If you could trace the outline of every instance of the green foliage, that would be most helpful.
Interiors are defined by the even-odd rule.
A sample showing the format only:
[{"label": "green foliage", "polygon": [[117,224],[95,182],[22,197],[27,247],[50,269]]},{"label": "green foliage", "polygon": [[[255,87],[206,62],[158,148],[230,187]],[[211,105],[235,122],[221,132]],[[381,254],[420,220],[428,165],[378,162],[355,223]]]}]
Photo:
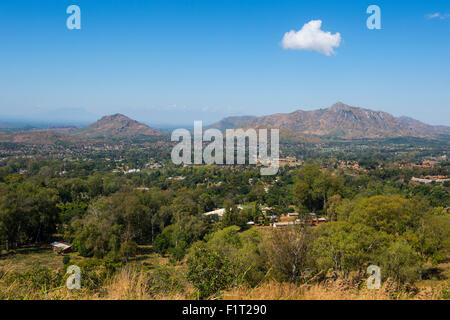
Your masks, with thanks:
[{"label": "green foliage", "polygon": [[129,257],[133,257],[136,255],[138,246],[137,246],[136,242],[132,241],[124,241],[126,242],[122,242],[120,248],[120,256],[124,258],[126,262]]},{"label": "green foliage", "polygon": [[[26,158],[14,157],[0,163],[0,251],[11,254],[20,246],[36,243],[49,244],[56,232],[61,234],[81,256],[92,258],[94,262],[83,265],[83,280],[91,290],[98,290],[115,269],[132,260],[141,244],[152,245],[154,252],[168,256],[173,265],[178,263],[188,254],[189,279],[198,290],[201,297],[215,295],[234,285],[256,286],[267,278],[298,283],[320,280],[330,269],[344,276],[358,274],[361,280],[368,264],[379,264],[382,268],[382,275],[403,283],[413,282],[419,277],[425,263],[439,264],[448,261],[450,254],[450,217],[445,209],[450,203],[448,184],[418,184],[410,182],[412,177],[425,177],[429,175],[449,175],[449,163],[444,161],[432,168],[398,168],[397,162],[408,161],[419,163],[430,152],[428,148],[409,151],[417,142],[399,139],[396,143],[408,143],[407,154],[392,150],[381,154],[377,149],[377,142],[367,142],[370,148],[336,153],[324,150],[314,151],[291,145],[283,146],[305,161],[314,161],[315,165],[306,165],[300,169],[281,167],[277,176],[261,177],[256,166],[206,166],[178,167],[168,164],[157,170],[143,169],[140,174],[113,173],[112,169],[143,168],[154,151],[133,146],[125,150],[107,151],[65,159]],[[303,213],[311,211],[328,216],[328,222],[317,227],[279,230],[252,228],[247,221],[261,222],[268,227],[270,214],[279,215],[296,211]],[[182,279],[184,275],[177,266],[151,269],[152,291],[163,294],[183,287]],[[59,285],[63,276],[43,269],[34,269],[36,277],[29,274],[20,277],[21,284],[35,286],[40,280],[46,288]],[[202,213],[223,207],[227,210],[222,220],[206,219]],[[360,164],[364,168],[356,170],[342,166],[347,161]],[[263,215],[262,208],[266,206],[273,207]],[[339,148],[339,144],[329,144],[328,149]],[[68,257],[63,257],[64,266],[69,265]],[[180,175],[185,179],[172,179]]]},{"label": "green foliage", "polygon": [[44,293],[59,286],[63,285],[63,278],[62,274],[54,271],[46,267],[38,265],[33,265],[29,270],[23,273],[14,273],[7,275],[6,283],[11,284],[14,282],[17,282],[24,286],[27,286],[34,289],[34,290],[38,290]]},{"label": "green foliage", "polygon": [[[77,262],[77,266],[81,269],[81,282],[82,288],[85,288],[89,290],[98,290],[102,288],[106,284],[107,280],[111,278],[116,271],[120,266],[120,264],[111,262],[107,260],[101,259],[90,259],[82,262]],[[66,271],[69,265],[65,265],[64,272],[65,278],[67,278]]]},{"label": "green foliage", "polygon": [[261,281],[265,274],[264,265],[259,250],[259,244],[261,240],[261,236],[257,230],[250,230],[240,233],[238,227],[232,226],[213,233],[207,237],[207,242],[196,243],[191,250],[187,261],[188,265],[188,271],[187,275],[188,279],[199,291],[200,298],[202,298],[216,294],[234,284],[246,284],[253,286],[257,284]]},{"label": "green foliage", "polygon": [[203,238],[207,230],[205,221],[198,216],[182,216],[178,222],[165,228],[162,233],[157,236],[153,245],[155,251],[162,254],[169,253],[173,262],[181,260],[184,256],[190,244]]},{"label": "green foliage", "polygon": [[446,261],[450,254],[450,216],[446,214],[444,215],[429,214],[425,216],[418,227],[412,231],[412,229],[405,233],[404,237],[408,242],[424,260],[429,260],[435,264]]},{"label": "green foliage", "polygon": [[173,238],[172,234],[174,233],[176,229],[176,225],[172,225],[165,228],[162,233],[159,234],[156,238],[153,244],[153,248],[155,252],[162,254],[163,254],[167,253],[168,249],[173,245],[172,237]]},{"label": "green foliage", "polygon": [[68,256],[63,256],[62,261],[63,264],[65,265],[69,264],[70,260],[70,257]]},{"label": "green foliage", "polygon": [[341,196],[337,194],[329,198],[327,202],[327,212],[328,220],[332,222],[333,221],[337,221],[338,219],[339,212],[339,208],[342,204],[343,201]]},{"label": "green foliage", "polygon": [[236,226],[244,227],[247,223],[249,220],[249,216],[247,211],[241,210],[235,205],[233,205],[229,203],[227,203],[225,208],[225,212],[222,219],[222,223],[223,227]]},{"label": "green foliage", "polygon": [[317,238],[313,244],[313,254],[317,268],[325,271],[332,269],[339,274],[344,276],[348,275],[350,271],[357,270],[361,272],[366,266],[377,260],[383,249],[389,242],[388,236],[382,232],[378,232],[374,229],[361,224],[353,224],[346,222],[333,222],[319,227],[316,231]]},{"label": "green foliage", "polygon": [[153,294],[157,295],[158,294],[168,295],[183,291],[185,288],[183,281],[183,274],[182,274],[172,266],[158,266],[149,273],[151,290]]},{"label": "green foliage", "polygon": [[102,258],[108,255],[113,260],[134,256],[136,252],[137,243],[152,240],[157,230],[160,230],[161,216],[158,215],[158,209],[162,203],[154,200],[151,195],[131,192],[125,190],[106,198],[100,198],[91,205],[84,216],[77,219],[73,220],[67,233],[67,237],[73,241],[74,248],[84,256],[91,256]]},{"label": "green foliage", "polygon": [[380,255],[380,264],[383,279],[390,278],[398,282],[405,283],[412,283],[420,278],[421,270],[420,258],[413,248],[404,241],[395,241],[390,244],[388,248]]},{"label": "green foliage", "polygon": [[312,248],[313,240],[313,236],[311,232],[308,228],[300,227],[291,227],[281,230],[275,230],[263,247],[264,256],[266,256],[272,272],[277,280],[284,282],[285,281],[296,283],[303,282],[309,278],[311,274],[312,260],[313,258],[310,253]]},{"label": "green foliage", "polygon": [[441,294],[441,299],[446,300],[450,300],[450,281],[447,281],[447,282],[442,289]]},{"label": "green foliage", "polygon": [[393,196],[375,196],[370,198],[362,199],[350,214],[349,219],[350,223],[360,223],[375,228],[376,230],[385,232],[389,234],[402,234],[411,228],[416,229],[421,219],[429,209],[426,205],[415,200],[406,199],[398,195]]},{"label": "green foliage", "polygon": [[345,193],[344,182],[341,176],[332,176],[329,172],[321,170],[318,166],[310,164],[304,167],[298,171],[298,179],[294,187],[294,194],[296,197],[300,207],[304,207],[311,212],[315,212],[321,210],[326,210],[327,199],[337,194],[343,195]]},{"label": "green foliage", "polygon": [[74,219],[83,217],[88,207],[89,206],[85,203],[81,202],[75,203],[77,202],[69,202],[65,204],[59,204],[58,207],[60,210],[60,222],[64,224],[68,224]]},{"label": "green foliage", "polygon": [[235,276],[232,261],[229,261],[227,257],[222,255],[216,250],[203,243],[198,243],[193,246],[188,261],[188,267],[187,278],[194,286],[198,290],[199,298],[203,299],[218,293],[221,290],[228,288],[235,280]]},{"label": "green foliage", "polygon": [[359,197],[352,201],[342,201],[333,209],[337,214],[339,222],[321,226],[318,230],[320,235],[315,243],[317,262],[320,269],[329,268],[347,273],[353,270],[361,270],[369,263],[383,265],[384,276],[389,277],[401,283],[412,282],[420,277],[423,263],[428,261],[438,263],[446,260],[449,256],[450,218],[447,214],[431,209],[426,203],[411,199],[406,199],[398,195],[380,195],[367,198]]},{"label": "green foliage", "polygon": [[0,238],[5,238],[13,249],[26,241],[33,242],[39,242],[48,240],[55,231],[58,220],[59,210],[57,206],[58,200],[58,193],[53,189],[40,187],[27,182],[11,186],[0,186]]}]

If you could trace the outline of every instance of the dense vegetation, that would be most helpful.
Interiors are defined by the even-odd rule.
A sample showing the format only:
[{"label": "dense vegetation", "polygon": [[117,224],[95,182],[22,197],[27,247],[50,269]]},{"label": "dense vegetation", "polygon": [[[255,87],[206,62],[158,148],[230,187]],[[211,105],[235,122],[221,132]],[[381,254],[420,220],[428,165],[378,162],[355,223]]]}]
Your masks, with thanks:
[{"label": "dense vegetation", "polygon": [[[411,182],[411,178],[429,175],[449,176],[449,163],[443,159],[431,168],[399,167],[389,155],[367,153],[358,156],[358,172],[339,165],[340,159],[323,156],[311,158],[306,155],[302,166],[281,168],[277,176],[261,177],[258,168],[250,166],[203,166],[175,167],[166,162],[163,168],[132,173],[112,172],[116,168],[141,168],[146,162],[148,154],[139,150],[128,151],[80,161],[45,157],[9,157],[0,163],[0,248],[6,259],[21,247],[46,244],[53,240],[64,240],[72,244],[77,256],[87,259],[79,263],[87,274],[91,289],[98,289],[105,285],[103,281],[126,265],[136,265],[134,258],[142,248],[150,246],[152,252],[169,258],[169,264],[164,266],[152,265],[150,274],[156,286],[167,288],[164,281],[187,281],[194,289],[196,298],[208,298],[234,287],[254,287],[270,281],[296,283],[320,283],[329,279],[350,279],[360,285],[365,278],[367,265],[375,264],[381,267],[383,282],[389,279],[401,286],[412,287],[416,281],[433,278],[433,267],[450,259],[450,216],[446,208],[450,207],[449,183],[420,184]],[[276,230],[270,226],[272,215],[281,216],[290,212],[299,212],[299,221],[308,221],[311,212],[327,218],[327,222],[315,227],[304,223]],[[53,287],[61,286],[65,278],[63,270],[56,274],[42,268],[11,276],[18,281],[42,281]],[[225,207],[223,219],[203,213]]]}]

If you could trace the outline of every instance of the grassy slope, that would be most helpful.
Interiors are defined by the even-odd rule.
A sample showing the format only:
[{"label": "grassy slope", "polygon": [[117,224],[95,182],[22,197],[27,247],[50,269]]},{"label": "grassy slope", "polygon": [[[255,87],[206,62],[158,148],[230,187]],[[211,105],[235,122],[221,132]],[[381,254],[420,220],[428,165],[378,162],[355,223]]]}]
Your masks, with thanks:
[{"label": "grassy slope", "polygon": [[[449,284],[450,272],[450,262],[436,267],[445,280],[434,279],[417,282],[418,291],[413,295],[401,290],[396,290],[395,284],[386,282],[380,290],[359,289],[347,281],[341,280],[319,284],[305,285],[300,286],[288,283],[266,282],[255,288],[237,287],[224,292],[220,298],[237,300],[244,299],[258,300],[263,299],[304,300],[317,300],[321,299],[336,300],[383,299],[437,299],[442,298],[442,290],[444,286]],[[23,298],[30,299],[163,299],[190,299],[195,298],[195,292],[191,285],[183,280],[184,290],[181,292],[177,290],[155,294],[150,286],[151,281],[148,274],[143,273],[139,274],[128,269],[124,269],[112,277],[101,293],[86,290],[70,291],[65,288],[59,288],[50,292],[31,291]],[[63,270],[62,256],[54,253],[47,247],[28,247],[17,250],[14,254],[0,256],[0,271],[24,273],[36,264],[58,271]],[[168,259],[152,252],[150,246],[141,246],[137,256],[129,260],[129,264],[134,264],[154,267],[169,264]],[[70,253],[71,265],[90,260],[79,256],[77,253]],[[12,283],[6,286],[0,276],[0,290],[11,291],[17,290]],[[186,266],[183,262],[175,267],[176,272],[182,275],[186,270]]]}]

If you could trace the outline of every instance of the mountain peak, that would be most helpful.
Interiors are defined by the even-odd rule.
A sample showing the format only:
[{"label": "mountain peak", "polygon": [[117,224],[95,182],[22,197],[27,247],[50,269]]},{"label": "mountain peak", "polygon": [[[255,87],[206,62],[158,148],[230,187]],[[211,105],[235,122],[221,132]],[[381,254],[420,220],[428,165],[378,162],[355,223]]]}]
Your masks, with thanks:
[{"label": "mountain peak", "polygon": [[120,113],[115,113],[117,114],[107,115],[103,116],[99,121],[105,121],[124,120],[136,121]]},{"label": "mountain peak", "polygon": [[240,119],[243,121],[233,121],[243,127],[264,128],[262,127],[286,129],[302,134],[334,138],[356,139],[365,138],[371,139],[393,137],[409,136],[422,137],[431,137],[443,134],[449,134],[450,127],[433,127],[412,119],[397,118],[390,114],[385,112],[350,106],[338,101],[330,107],[325,109],[306,111],[298,111],[287,114],[282,113],[248,119]]},{"label": "mountain peak", "polygon": [[104,116],[96,122],[80,130],[78,134],[85,137],[96,137],[119,138],[126,138],[140,136],[156,136],[161,135],[161,132],[157,131],[122,114],[116,112],[116,114]]},{"label": "mountain peak", "polygon": [[356,109],[355,107],[352,107],[341,102],[337,102],[331,106],[330,109],[330,110],[335,111],[345,110]]}]

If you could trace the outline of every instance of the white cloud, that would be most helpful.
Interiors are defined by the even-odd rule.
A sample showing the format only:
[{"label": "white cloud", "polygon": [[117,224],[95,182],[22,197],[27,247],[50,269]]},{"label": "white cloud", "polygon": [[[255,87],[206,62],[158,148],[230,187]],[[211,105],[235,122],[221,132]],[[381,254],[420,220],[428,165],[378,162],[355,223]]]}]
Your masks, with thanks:
[{"label": "white cloud", "polygon": [[442,20],[450,18],[450,14],[442,14],[438,12],[436,13],[431,13],[426,15],[426,18],[429,19],[440,19]]},{"label": "white cloud", "polygon": [[304,25],[299,31],[292,30],[284,34],[282,41],[282,45],[284,49],[317,51],[328,56],[335,54],[334,49],[340,46],[341,38],[340,33],[330,34],[332,33],[321,30],[322,22],[321,20],[312,20]]}]

